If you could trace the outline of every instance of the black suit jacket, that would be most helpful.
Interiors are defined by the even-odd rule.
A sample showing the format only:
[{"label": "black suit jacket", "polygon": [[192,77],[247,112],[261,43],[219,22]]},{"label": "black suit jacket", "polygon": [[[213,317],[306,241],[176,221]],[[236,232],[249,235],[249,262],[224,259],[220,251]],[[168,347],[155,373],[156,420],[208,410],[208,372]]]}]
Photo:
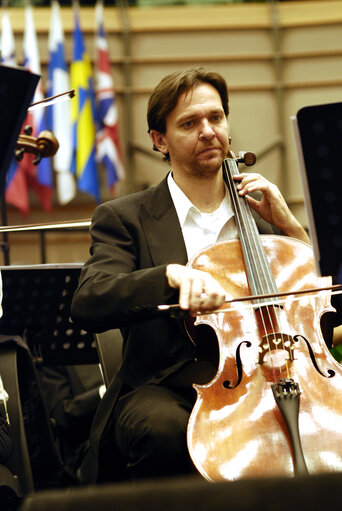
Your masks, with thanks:
[{"label": "black suit jacket", "polygon": [[[181,321],[153,314],[159,304],[178,303],[178,293],[168,286],[165,275],[166,265],[172,263],[187,264],[187,254],[177,214],[165,178],[160,184],[153,188],[104,203],[95,210],[90,231],[92,239],[90,252],[91,256],[82,269],[79,285],[72,302],[72,318],[86,330],[98,332],[120,327],[123,334],[123,361],[117,377],[111,385],[100,405],[95,419],[92,438],[92,463],[96,465],[98,442],[119,391],[121,381],[133,388],[150,381],[160,382],[196,356],[195,347],[190,341]],[[275,229],[259,218],[257,222],[261,233],[275,233]],[[94,469],[92,475],[85,476],[87,482],[94,482]]]}]

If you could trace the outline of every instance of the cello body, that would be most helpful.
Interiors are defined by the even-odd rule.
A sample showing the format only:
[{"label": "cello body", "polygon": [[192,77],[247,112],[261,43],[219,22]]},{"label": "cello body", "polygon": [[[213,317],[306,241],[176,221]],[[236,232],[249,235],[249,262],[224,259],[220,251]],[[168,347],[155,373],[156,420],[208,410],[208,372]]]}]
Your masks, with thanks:
[{"label": "cello body", "polygon": [[[188,423],[188,448],[195,467],[209,481],[233,480],[245,477],[278,476],[293,476],[296,472],[296,451],[287,420],[277,404],[272,386],[278,381],[293,379],[299,386],[299,409],[293,420],[297,421],[303,457],[309,474],[342,470],[342,367],[331,355],[321,333],[321,318],[327,312],[333,312],[329,294],[322,292],[315,295],[289,296],[281,300],[281,305],[272,305],[271,314],[263,304],[256,308],[251,301],[224,304],[217,313],[198,316],[195,325],[208,324],[216,333],[219,350],[219,367],[212,381],[204,385],[194,385],[197,392],[197,399]],[[279,293],[321,287],[330,285],[331,277],[317,278],[311,246],[286,236],[260,235],[261,240]],[[232,298],[251,295],[239,240],[219,243],[200,252],[189,263],[193,268],[210,272]],[[275,314],[276,321],[269,315]]]}]

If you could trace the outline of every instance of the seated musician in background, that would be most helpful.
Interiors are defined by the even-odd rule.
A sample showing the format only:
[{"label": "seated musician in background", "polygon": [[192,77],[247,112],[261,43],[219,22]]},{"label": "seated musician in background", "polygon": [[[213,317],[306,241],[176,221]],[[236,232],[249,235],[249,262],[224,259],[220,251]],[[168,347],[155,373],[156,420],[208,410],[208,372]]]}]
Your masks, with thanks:
[{"label": "seated musician in background", "polygon": [[[1,379],[0,398],[0,463],[6,466],[7,462],[12,450],[12,439],[9,426],[7,412],[7,407],[8,395],[6,391],[3,386],[2,380]],[[0,483],[1,486],[1,480]]]},{"label": "seated musician in background", "polygon": [[98,365],[93,365],[57,366],[43,366],[40,372],[42,387],[46,400],[46,405],[48,416],[52,420],[59,453],[62,459],[65,470],[64,482],[72,484],[78,482],[75,471],[78,465],[78,458],[82,453],[83,445],[88,439],[91,426],[95,413],[105,390],[101,373]]},{"label": "seated musician in background", "polygon": [[[209,382],[215,374],[217,368],[205,361],[197,361],[197,348],[189,339],[182,320],[151,313],[158,305],[179,303],[181,308],[192,314],[215,310],[225,302],[225,291],[210,274],[187,267],[186,262],[199,250],[218,241],[237,238],[237,229],[230,199],[224,182],[221,166],[229,151],[228,123],[228,90],[224,77],[200,67],[167,75],[157,86],[149,99],[147,116],[149,132],[155,150],[160,151],[170,163],[170,171],[160,184],[150,189],[104,203],[96,209],[92,219],[90,257],[84,266],[72,306],[72,318],[86,330],[97,332],[120,327],[124,338],[122,365],[100,404],[92,428],[90,448],[79,471],[82,482],[109,481],[118,477],[118,460],[122,460],[131,480],[193,473],[194,469],[187,450],[186,435],[188,419],[196,398],[192,384]],[[290,211],[277,187],[257,173],[242,173],[235,179],[240,196],[261,191],[261,199],[246,197],[255,212],[257,224],[261,233],[281,233],[309,243],[309,237]]]},{"label": "seated musician in background", "polygon": [[[8,394],[5,389],[3,385],[2,379],[0,373],[0,464],[6,465],[8,459],[11,453],[12,449],[12,439],[11,437],[7,414],[7,408]],[[0,319],[3,315],[2,302],[3,293],[2,278],[0,271]],[[0,485],[1,487],[1,480]]]},{"label": "seated musician in background", "polygon": [[[13,448],[13,443],[7,409],[7,404],[9,397],[4,386],[0,373],[0,504],[0,508],[4,511],[10,511],[16,509],[19,503],[19,499],[16,490],[16,482],[14,477],[7,467]],[[3,315],[3,310],[2,306],[3,292],[2,277],[0,271],[0,319]]]}]

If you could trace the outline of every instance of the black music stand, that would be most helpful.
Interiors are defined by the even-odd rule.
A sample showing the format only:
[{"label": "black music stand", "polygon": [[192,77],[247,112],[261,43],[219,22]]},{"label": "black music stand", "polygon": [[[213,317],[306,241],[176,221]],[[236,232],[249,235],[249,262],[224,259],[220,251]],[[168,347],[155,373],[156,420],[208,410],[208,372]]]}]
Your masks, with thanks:
[{"label": "black music stand", "polygon": [[[1,217],[2,225],[7,225],[7,220],[5,199],[5,195],[7,174],[10,164],[14,157],[14,152],[17,140],[19,134],[40,77],[23,68],[5,66],[0,64],[0,167],[0,183]],[[9,253],[7,238],[7,234],[3,232],[3,247],[5,264],[9,264]]]},{"label": "black music stand", "polygon": [[[342,161],[342,102],[325,104],[303,107],[292,120],[302,181],[310,235],[313,248],[316,270],[318,275],[333,277],[333,282],[342,284],[342,212],[341,199],[342,177],[341,165]],[[332,340],[332,327],[342,324],[342,294],[337,294],[332,296],[331,302],[337,313],[333,314],[326,326],[330,331],[329,336]]]},{"label": "black music stand", "polygon": [[296,117],[292,118],[296,144],[298,154],[311,240],[312,240],[317,273],[326,276],[332,275],[342,283],[342,211],[341,200],[342,178],[342,103],[331,103],[304,107],[299,110]]},{"label": "black music stand", "polygon": [[64,365],[92,364],[99,362],[93,334],[87,333],[70,320],[70,311],[72,298],[77,286],[82,264],[76,263],[72,264],[50,264],[27,266],[6,266],[0,267],[3,281],[3,306],[4,314],[0,321],[0,334],[21,336],[27,343],[30,349],[36,365],[47,365],[51,366]]},{"label": "black music stand", "polygon": [[51,488],[59,481],[63,471],[60,459],[56,449],[55,440],[47,414],[36,368],[42,365],[65,365],[90,364],[99,362],[93,334],[86,333],[70,320],[71,301],[77,285],[82,264],[47,264],[30,266],[0,266],[3,283],[3,307],[4,313],[0,321],[0,370],[5,388],[9,395],[8,408],[14,447],[8,466],[19,481],[20,496],[25,496],[37,490]]}]

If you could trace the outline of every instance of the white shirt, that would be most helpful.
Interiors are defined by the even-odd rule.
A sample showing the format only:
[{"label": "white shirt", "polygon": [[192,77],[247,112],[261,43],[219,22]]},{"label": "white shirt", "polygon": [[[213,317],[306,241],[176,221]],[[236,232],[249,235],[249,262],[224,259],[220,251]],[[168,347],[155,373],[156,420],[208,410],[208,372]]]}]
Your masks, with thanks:
[{"label": "white shirt", "polygon": [[230,198],[227,188],[225,196],[218,209],[211,213],[206,213],[202,212],[196,207],[192,203],[178,186],[175,182],[170,171],[167,180],[170,192],[177,213],[185,243],[189,260],[197,253],[205,248],[218,242],[233,239],[237,239],[237,229]]}]

